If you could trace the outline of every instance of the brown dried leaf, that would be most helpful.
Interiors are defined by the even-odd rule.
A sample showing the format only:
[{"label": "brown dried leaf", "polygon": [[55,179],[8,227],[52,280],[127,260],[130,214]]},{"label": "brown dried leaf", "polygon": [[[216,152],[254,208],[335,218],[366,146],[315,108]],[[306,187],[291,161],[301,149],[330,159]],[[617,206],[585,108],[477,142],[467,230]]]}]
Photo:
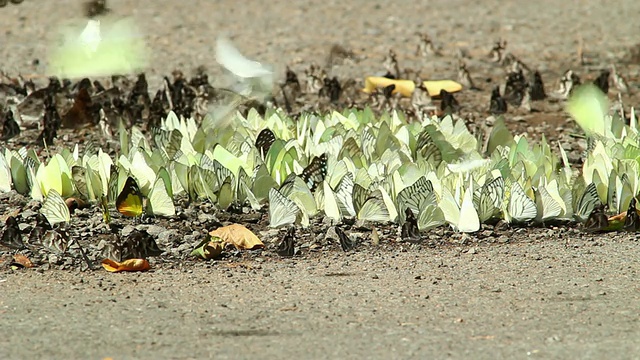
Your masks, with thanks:
[{"label": "brown dried leaf", "polygon": [[14,266],[26,268],[30,268],[34,267],[34,264],[24,255],[20,254],[16,254],[13,256],[13,260],[11,264],[12,268]]},{"label": "brown dried leaf", "polygon": [[240,224],[231,224],[214,230],[209,233],[211,237],[218,237],[225,242],[233,245],[240,250],[249,250],[261,248],[264,248],[264,245],[258,237],[246,227]]},{"label": "brown dried leaf", "polygon": [[149,270],[150,266],[149,262],[145,259],[130,259],[119,263],[110,259],[104,259],[102,262],[103,267],[110,272],[133,271],[142,271]]}]

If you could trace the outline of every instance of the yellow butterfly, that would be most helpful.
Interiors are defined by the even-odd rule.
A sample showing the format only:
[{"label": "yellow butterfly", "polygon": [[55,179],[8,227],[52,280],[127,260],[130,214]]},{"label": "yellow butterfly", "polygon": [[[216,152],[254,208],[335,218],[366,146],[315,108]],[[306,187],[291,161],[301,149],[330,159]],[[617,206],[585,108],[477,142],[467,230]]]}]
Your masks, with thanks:
[{"label": "yellow butterfly", "polygon": [[123,189],[118,196],[116,200],[116,209],[122,214],[128,217],[138,217],[142,215],[143,211],[143,204],[141,192],[137,183],[133,177],[129,176],[127,179]]}]

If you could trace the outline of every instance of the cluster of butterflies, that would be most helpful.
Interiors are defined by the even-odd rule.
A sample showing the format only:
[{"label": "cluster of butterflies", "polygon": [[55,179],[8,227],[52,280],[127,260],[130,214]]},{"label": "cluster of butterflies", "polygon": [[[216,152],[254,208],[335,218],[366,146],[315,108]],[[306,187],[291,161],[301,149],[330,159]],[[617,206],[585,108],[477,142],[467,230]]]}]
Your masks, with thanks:
[{"label": "cluster of butterflies", "polygon": [[638,155],[637,137],[629,136],[610,146],[605,146],[616,139],[595,139],[581,175],[575,175],[562,148],[560,160],[545,141],[531,147],[524,136],[513,137],[501,121],[497,121],[486,144],[481,144],[466,128],[463,121],[450,116],[428,119],[422,123],[408,123],[397,112],[377,118],[367,109],[332,113],[322,117],[307,113],[295,120],[275,110],[268,111],[264,117],[252,110],[245,116],[236,112],[232,126],[218,128],[205,117],[199,127],[193,118],[183,118],[171,112],[152,133],[154,148],[136,125],[128,132],[123,125],[119,129],[121,154],[114,160],[100,149],[89,147],[83,156],[65,149],[51,157],[47,163],[41,162],[33,150],[5,150],[0,159],[1,191],[15,190],[44,201],[43,212],[51,224],[70,221],[70,214],[64,198],[75,197],[103,208],[105,221],[109,221],[109,204],[126,216],[172,216],[176,213],[174,199],[183,193],[190,202],[201,199],[210,201],[224,211],[248,205],[257,210],[268,200],[271,227],[280,227],[292,224],[308,225],[311,217],[322,214],[338,222],[345,218],[382,222],[415,222],[419,231],[447,224],[459,231],[471,232],[479,230],[482,224],[502,218],[511,223],[546,222],[565,219],[585,221],[602,202],[617,210],[625,209],[638,192]]}]

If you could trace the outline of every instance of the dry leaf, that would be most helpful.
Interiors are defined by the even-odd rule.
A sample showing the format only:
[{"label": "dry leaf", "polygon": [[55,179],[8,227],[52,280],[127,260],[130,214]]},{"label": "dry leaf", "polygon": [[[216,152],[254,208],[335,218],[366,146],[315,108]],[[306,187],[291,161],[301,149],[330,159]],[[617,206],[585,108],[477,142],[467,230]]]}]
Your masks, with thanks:
[{"label": "dry leaf", "polygon": [[[416,84],[410,80],[398,80],[381,77],[367,77],[365,80],[365,87],[361,90],[366,93],[372,93],[375,89],[384,88],[390,85],[395,85],[394,94],[399,92],[406,97],[410,97],[413,92]],[[436,80],[434,81],[424,81],[423,84],[431,97],[435,97],[439,96],[441,90],[443,89],[450,93],[454,93],[462,90],[462,85],[452,80]]]},{"label": "dry leaf", "polygon": [[145,259],[130,259],[119,263],[110,259],[105,259],[102,261],[102,265],[107,271],[111,272],[132,271],[142,271],[149,270],[150,266],[149,262]]},{"label": "dry leaf", "polygon": [[206,260],[211,259],[217,257],[221,254],[224,249],[225,245],[224,241],[218,237],[214,236],[213,235],[210,239],[206,239],[199,243],[193,251],[191,252],[191,256],[197,256],[202,258]]},{"label": "dry leaf", "polygon": [[624,222],[625,219],[627,214],[627,211],[625,211],[619,214],[608,217],[609,222],[614,221],[620,221]]},{"label": "dry leaf", "polygon": [[234,224],[225,226],[212,231],[208,234],[213,237],[218,237],[227,243],[233,245],[240,250],[250,250],[260,248],[264,248],[264,245],[258,237],[243,225],[239,224]]},{"label": "dry leaf", "polygon": [[12,267],[21,268],[30,268],[34,267],[34,264],[24,255],[20,254],[16,254],[13,256],[13,260],[11,264]]}]

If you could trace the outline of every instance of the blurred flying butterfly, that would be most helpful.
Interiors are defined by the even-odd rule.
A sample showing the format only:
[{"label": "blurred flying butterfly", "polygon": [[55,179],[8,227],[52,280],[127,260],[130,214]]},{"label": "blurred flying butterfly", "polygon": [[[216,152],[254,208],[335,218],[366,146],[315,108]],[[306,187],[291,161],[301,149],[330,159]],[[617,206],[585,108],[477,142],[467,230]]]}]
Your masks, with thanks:
[{"label": "blurred flying butterfly", "polygon": [[142,199],[142,194],[136,181],[133,177],[129,176],[126,181],[123,189],[118,196],[116,200],[116,209],[122,214],[128,217],[137,217],[141,216],[143,212]]},{"label": "blurred flying butterfly", "polygon": [[266,128],[261,131],[256,139],[255,146],[259,151],[264,159],[265,156],[276,139],[275,135],[270,129]]},{"label": "blurred flying butterfly", "polygon": [[7,247],[11,249],[17,250],[24,249],[25,245],[22,239],[22,233],[19,227],[17,220],[13,216],[9,216],[5,223],[5,229],[0,240],[0,244]]},{"label": "blurred flying butterfly", "polygon": [[338,227],[335,227],[335,231],[339,238],[340,244],[343,251],[347,252],[356,248],[357,243],[356,241],[351,239],[345,232]]},{"label": "blurred flying butterfly", "polygon": [[640,217],[638,214],[636,206],[636,199],[632,198],[629,204],[626,214],[623,229],[627,231],[631,231],[634,232],[640,230]]},{"label": "blurred flying butterfly", "polygon": [[405,210],[405,221],[401,228],[401,235],[402,239],[407,240],[416,240],[420,239],[418,224],[417,220],[412,210],[408,206]]},{"label": "blurred flying butterfly", "polygon": [[324,180],[327,173],[327,157],[326,153],[318,157],[315,157],[307,167],[303,171],[301,175],[302,178],[312,192],[315,191],[316,187]]},{"label": "blurred flying butterfly", "polygon": [[284,237],[278,246],[277,252],[279,256],[285,257],[289,257],[294,256],[295,252],[295,227],[291,226],[287,231]]}]

